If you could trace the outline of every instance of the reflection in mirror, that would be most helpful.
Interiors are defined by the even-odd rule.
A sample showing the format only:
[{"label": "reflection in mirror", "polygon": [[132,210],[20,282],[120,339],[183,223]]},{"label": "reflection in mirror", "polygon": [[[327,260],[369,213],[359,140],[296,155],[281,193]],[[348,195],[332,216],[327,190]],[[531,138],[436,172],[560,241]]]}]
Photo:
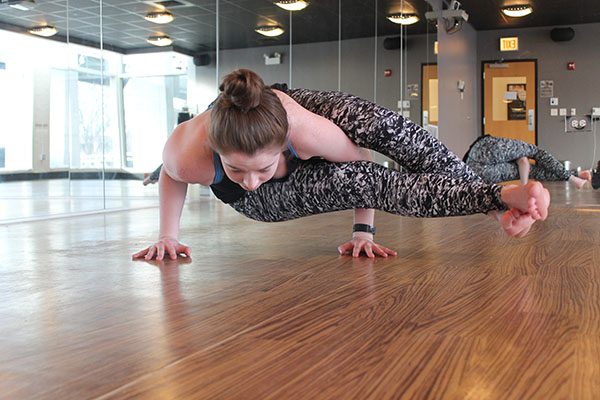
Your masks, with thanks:
[{"label": "reflection in mirror", "polygon": [[[424,87],[421,72],[421,65],[435,63],[434,44],[436,40],[436,26],[427,21],[424,14],[431,8],[425,0],[406,0],[400,1],[342,2],[341,15],[342,24],[341,79],[341,90],[360,96],[401,114],[421,125],[423,91]],[[376,161],[398,167],[388,158],[375,154]]]},{"label": "reflection in mirror", "polygon": [[64,86],[55,85],[56,90],[65,94],[67,107],[63,115],[61,110],[50,108],[51,117],[62,115],[66,121],[67,131],[58,130],[51,133],[51,138],[65,135],[64,139],[70,146],[68,157],[69,167],[69,179],[71,212],[98,210],[104,208],[105,202],[104,170],[106,158],[112,164],[116,161],[114,155],[104,153],[107,148],[112,151],[115,132],[118,136],[116,113],[117,109],[115,96],[111,96],[111,87],[114,91],[115,81],[114,77],[118,71],[117,66],[118,54],[103,51],[101,14],[102,8],[100,3],[89,4],[85,10],[78,10],[67,3],[69,65],[64,82]]},{"label": "reflection in mirror", "polygon": [[[115,208],[157,205],[157,186],[143,186],[140,180],[160,163],[163,144],[179,121],[205,107],[214,97],[216,81],[210,53],[215,51],[215,24],[216,0],[173,3],[173,11],[151,2],[90,1],[65,1],[28,2],[33,8],[12,8],[3,1],[0,5],[0,33],[3,45],[0,51],[0,81],[4,89],[0,95],[0,130],[0,221],[6,222]],[[34,37],[27,29],[38,26],[53,26],[56,34],[47,38]],[[157,24],[148,14],[170,14],[178,22],[174,25]],[[166,36],[173,38],[172,46],[160,47],[149,42],[150,37],[162,37],[162,45]],[[205,81],[196,78],[204,73],[213,77]],[[191,199],[195,193],[206,193],[193,187]]]},{"label": "reflection in mirror", "polygon": [[340,27],[340,7],[342,2],[336,0],[332,1],[313,2],[306,8],[300,12],[292,13],[292,46],[293,51],[292,68],[292,87],[299,88],[307,88],[317,90],[338,90],[340,82]]},{"label": "reflection in mirror", "polygon": [[255,71],[262,77],[266,84],[272,84],[277,82],[289,84],[292,78],[291,61],[297,55],[292,53],[290,42],[292,35],[290,23],[296,23],[296,13],[304,13],[314,5],[310,4],[306,9],[298,11],[289,11],[277,6],[272,1],[258,2],[249,0],[239,1],[231,1],[219,0],[219,80],[228,73],[239,68],[245,68]]},{"label": "reflection in mirror", "polygon": [[422,118],[422,99],[424,94],[421,69],[423,64],[435,63],[434,45],[436,38],[436,27],[425,18],[425,14],[429,9],[429,4],[424,0],[404,0],[384,3],[380,18],[382,26],[380,30],[382,49],[379,59],[380,69],[377,73],[378,90],[377,91],[378,103],[396,111],[419,124],[423,123]]},{"label": "reflection in mirror", "polygon": [[[214,68],[210,68],[211,60],[210,52],[215,49],[215,0],[163,4],[159,2],[116,2],[104,0],[102,4],[102,39],[104,59],[104,109],[103,160],[105,183],[105,209],[139,207],[157,204],[158,186],[154,184],[143,185],[139,180],[150,175],[161,163],[164,143],[177,125],[191,118],[211,100],[207,92],[214,92]],[[213,78],[209,90],[196,84],[196,76],[203,73]],[[188,199],[193,199],[207,191],[197,187],[191,187]],[[113,53],[117,55],[114,74],[107,61]],[[146,179],[144,183],[156,181]]]},{"label": "reflection in mirror", "polygon": [[[57,125],[65,124],[64,118],[52,118],[50,114],[51,102],[62,94],[50,84],[53,79],[57,79],[57,71],[66,71],[69,64],[66,27],[67,19],[67,1],[54,1],[51,7],[53,14],[49,15],[32,8],[33,2],[28,7],[14,8],[5,3],[0,5],[0,79],[0,172],[0,220],[15,220],[71,211],[71,206],[68,200],[69,191],[68,178],[68,163],[61,162],[59,167],[52,171],[50,165],[57,162],[50,155],[50,130]],[[49,36],[59,40],[50,41],[44,38]],[[62,146],[62,153],[69,150]]]}]

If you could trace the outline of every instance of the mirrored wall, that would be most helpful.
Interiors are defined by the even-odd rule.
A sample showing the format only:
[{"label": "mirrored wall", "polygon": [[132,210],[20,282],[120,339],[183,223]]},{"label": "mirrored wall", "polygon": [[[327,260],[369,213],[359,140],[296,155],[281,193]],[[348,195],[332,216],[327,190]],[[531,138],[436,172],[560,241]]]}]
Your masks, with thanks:
[{"label": "mirrored wall", "polygon": [[[0,223],[102,211],[157,206],[159,188],[154,184],[144,185],[143,181],[161,162],[163,145],[177,124],[203,112],[218,93],[218,80],[236,68],[249,68],[260,74],[267,84],[284,83],[291,87],[344,91],[368,99],[435,129],[437,106],[437,76],[430,71],[436,64],[436,26],[424,17],[431,7],[425,0],[334,0],[310,1],[303,10],[289,11],[267,0],[179,0],[167,2],[102,0],[52,0],[0,2],[0,196]],[[190,187],[189,202],[210,196],[208,190],[197,185]],[[384,156],[377,156],[378,162],[389,162]]]}]

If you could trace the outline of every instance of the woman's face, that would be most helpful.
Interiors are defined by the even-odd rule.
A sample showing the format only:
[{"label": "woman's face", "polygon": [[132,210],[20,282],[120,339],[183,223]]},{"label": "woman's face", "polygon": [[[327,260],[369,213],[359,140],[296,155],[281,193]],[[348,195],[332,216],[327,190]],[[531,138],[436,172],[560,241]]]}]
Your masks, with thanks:
[{"label": "woman's face", "polygon": [[282,152],[281,148],[277,146],[273,146],[259,151],[252,155],[236,152],[221,155],[222,162],[224,171],[233,182],[237,183],[245,189],[250,191],[255,190],[263,183],[273,178],[279,164]]}]

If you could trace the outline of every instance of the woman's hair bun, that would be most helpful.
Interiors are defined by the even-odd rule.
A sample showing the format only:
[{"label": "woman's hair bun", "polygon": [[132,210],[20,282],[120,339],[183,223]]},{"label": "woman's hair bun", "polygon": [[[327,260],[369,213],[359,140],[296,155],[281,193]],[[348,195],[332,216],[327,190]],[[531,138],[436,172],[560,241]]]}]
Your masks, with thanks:
[{"label": "woman's hair bun", "polygon": [[219,88],[222,93],[221,96],[228,100],[230,104],[238,108],[243,112],[247,112],[259,106],[261,102],[262,95],[265,88],[264,82],[260,76],[254,72],[246,69],[238,69],[225,76]]}]

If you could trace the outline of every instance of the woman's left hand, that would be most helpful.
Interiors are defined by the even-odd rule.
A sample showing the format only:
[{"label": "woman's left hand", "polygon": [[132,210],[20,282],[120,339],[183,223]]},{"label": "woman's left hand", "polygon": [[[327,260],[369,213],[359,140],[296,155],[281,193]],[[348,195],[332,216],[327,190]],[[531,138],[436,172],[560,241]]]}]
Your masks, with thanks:
[{"label": "woman's left hand", "polygon": [[347,252],[351,253],[353,257],[359,257],[361,252],[365,253],[369,258],[373,258],[377,255],[385,258],[389,255],[397,256],[397,252],[377,244],[372,239],[365,237],[355,235],[352,240],[339,246],[338,249],[341,255],[343,255]]}]

